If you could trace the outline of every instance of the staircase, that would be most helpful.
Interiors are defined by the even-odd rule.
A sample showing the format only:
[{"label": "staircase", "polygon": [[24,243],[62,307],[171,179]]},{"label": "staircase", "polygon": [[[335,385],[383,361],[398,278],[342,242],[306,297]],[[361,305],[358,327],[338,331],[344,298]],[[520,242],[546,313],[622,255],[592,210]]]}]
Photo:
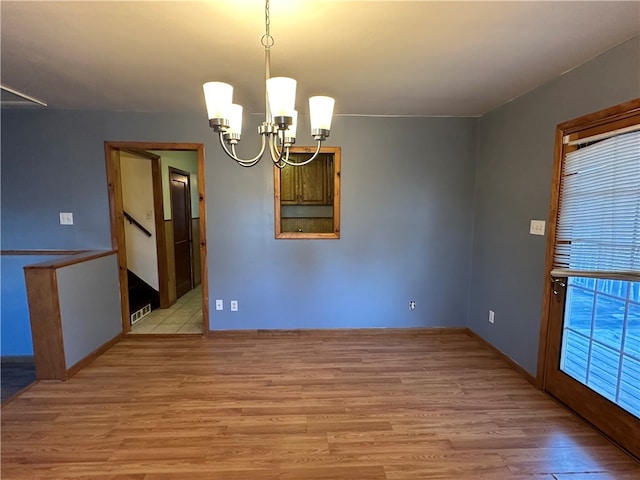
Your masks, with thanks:
[{"label": "staircase", "polygon": [[128,276],[128,285],[129,307],[131,318],[131,325],[135,323],[147,314],[159,307],[159,292],[145,282],[130,270],[127,270]]}]

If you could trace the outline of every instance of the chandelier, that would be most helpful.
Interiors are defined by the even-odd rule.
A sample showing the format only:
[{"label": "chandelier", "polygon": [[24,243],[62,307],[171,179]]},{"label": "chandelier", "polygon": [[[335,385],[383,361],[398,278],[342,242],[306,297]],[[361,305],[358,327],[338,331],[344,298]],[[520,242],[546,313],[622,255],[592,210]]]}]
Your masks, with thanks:
[{"label": "chandelier", "polygon": [[273,163],[281,169],[287,165],[300,166],[308,164],[318,156],[322,143],[329,135],[335,99],[325,96],[309,97],[309,112],[311,127],[311,134],[317,143],[316,151],[309,159],[299,162],[289,161],[289,148],[295,143],[298,113],[295,109],[296,80],[285,77],[271,77],[270,48],[275,44],[270,32],[269,0],[265,0],[265,34],[260,38],[265,52],[265,76],[266,80],[265,99],[265,120],[258,128],[258,133],[261,137],[261,147],[259,153],[252,159],[241,159],[236,153],[236,146],[241,139],[242,116],[242,106],[232,103],[233,86],[222,82],[206,82],[203,87],[210,127],[218,134],[220,143],[225,153],[243,167],[251,167],[258,163],[268,147]]}]

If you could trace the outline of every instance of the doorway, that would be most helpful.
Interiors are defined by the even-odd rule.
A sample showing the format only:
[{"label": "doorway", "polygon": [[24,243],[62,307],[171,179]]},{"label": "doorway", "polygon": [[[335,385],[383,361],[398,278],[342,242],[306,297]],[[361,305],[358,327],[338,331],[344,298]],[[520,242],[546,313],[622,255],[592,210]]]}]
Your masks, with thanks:
[{"label": "doorway", "polygon": [[[121,299],[121,312],[123,333],[192,333],[208,334],[208,283],[206,263],[206,240],[204,176],[204,148],[202,144],[151,143],[144,142],[105,142],[112,239],[113,248],[117,250]],[[129,221],[123,202],[122,159],[123,152],[157,160],[152,162],[153,178],[153,212],[144,211],[143,215],[148,222],[149,215],[153,217],[155,231],[150,231],[155,241],[155,255],[160,308],[153,312],[144,312],[139,319],[133,318],[137,312],[131,310],[129,295],[131,276],[128,271],[127,239],[125,229]],[[153,316],[155,322],[165,321],[169,323],[188,319],[184,316],[189,312],[193,314],[185,328],[168,330],[159,327],[152,330],[139,328],[145,320],[149,322]],[[181,168],[173,168],[177,182],[170,181],[169,167],[175,162]],[[175,158],[188,158],[194,167],[187,168]],[[196,321],[196,309],[198,323],[195,329],[192,322]],[[139,321],[135,332],[131,327]],[[179,225],[175,229],[174,224],[175,219]],[[176,213],[174,218],[174,204]],[[176,245],[179,251],[175,252]]]}]

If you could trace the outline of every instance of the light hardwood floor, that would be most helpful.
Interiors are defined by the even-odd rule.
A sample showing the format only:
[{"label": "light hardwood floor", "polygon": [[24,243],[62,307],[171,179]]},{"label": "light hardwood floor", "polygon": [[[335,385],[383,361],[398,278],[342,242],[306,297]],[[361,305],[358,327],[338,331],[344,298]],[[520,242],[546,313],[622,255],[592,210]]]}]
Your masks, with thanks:
[{"label": "light hardwood floor", "polygon": [[478,341],[464,333],[429,333],[425,331],[365,332],[345,334],[337,332],[304,332],[215,334],[208,338],[185,336],[155,338],[128,336],[65,383],[39,382],[2,408],[2,479],[165,480],[413,480],[417,479],[568,480],[640,479],[640,466],[524,379]]}]

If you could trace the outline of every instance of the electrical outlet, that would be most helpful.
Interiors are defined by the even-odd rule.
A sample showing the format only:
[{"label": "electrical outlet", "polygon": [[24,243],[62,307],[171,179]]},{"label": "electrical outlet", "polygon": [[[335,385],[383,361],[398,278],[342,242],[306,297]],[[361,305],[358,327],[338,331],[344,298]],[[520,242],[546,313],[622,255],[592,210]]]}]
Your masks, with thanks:
[{"label": "electrical outlet", "polygon": [[63,225],[73,225],[73,213],[67,212],[60,212],[59,214],[60,224]]},{"label": "electrical outlet", "polygon": [[236,300],[232,300],[230,303],[230,310],[233,311],[238,311],[238,301]]},{"label": "electrical outlet", "polygon": [[219,311],[223,310],[223,300],[219,299],[218,298],[215,302],[215,309]]},{"label": "electrical outlet", "polygon": [[533,235],[538,235],[543,236],[545,233],[545,221],[543,220],[531,220],[530,223],[530,234]]},{"label": "electrical outlet", "polygon": [[416,302],[412,300],[412,301],[409,302],[409,309],[411,310],[415,310],[416,306]]},{"label": "electrical outlet", "polygon": [[493,310],[489,310],[489,314],[488,321],[492,324],[494,324],[495,316],[495,314]]}]

